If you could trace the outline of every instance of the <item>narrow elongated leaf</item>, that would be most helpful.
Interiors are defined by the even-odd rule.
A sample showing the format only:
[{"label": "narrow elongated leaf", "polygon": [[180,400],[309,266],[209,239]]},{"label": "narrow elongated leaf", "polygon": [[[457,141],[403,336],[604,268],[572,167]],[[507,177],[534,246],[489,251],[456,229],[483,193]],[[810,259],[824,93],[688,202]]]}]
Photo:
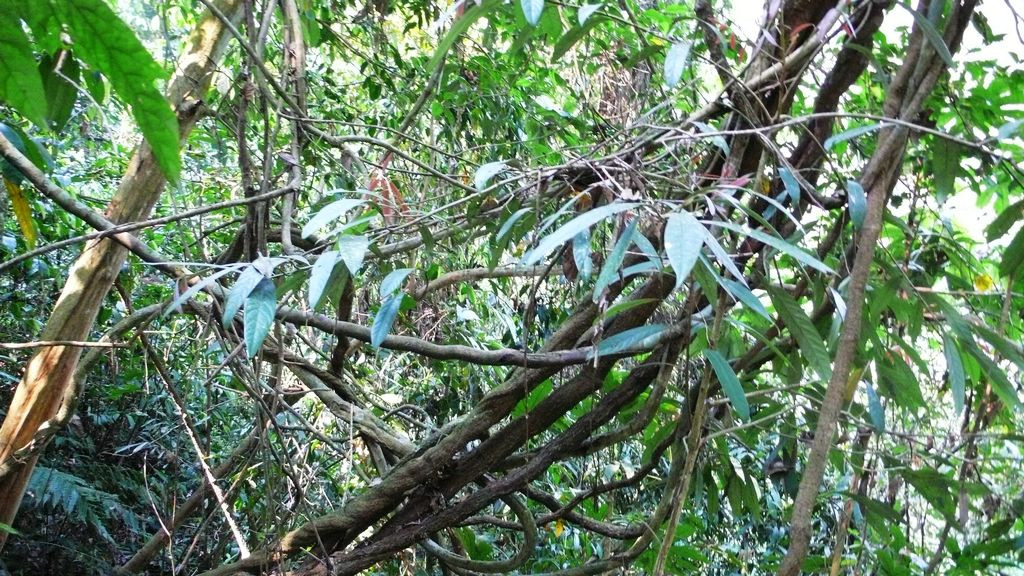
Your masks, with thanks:
[{"label": "narrow elongated leaf", "polygon": [[800,197],[800,185],[792,173],[788,168],[782,168],[779,170],[780,178],[788,195],[793,205],[796,205]]},{"label": "narrow elongated leaf", "polygon": [[405,292],[399,292],[387,298],[382,304],[374,317],[371,327],[371,345],[375,347],[379,348],[389,334],[393,325],[395,319],[400,311]]},{"label": "narrow elongated leaf", "polygon": [[339,259],[339,253],[336,251],[326,251],[319,256],[311,268],[308,291],[308,302],[311,309],[315,309],[319,303],[333,270]]},{"label": "narrow elongated leaf", "polygon": [[0,99],[41,128],[46,128],[46,96],[41,78],[37,71],[36,59],[31,46],[19,20],[5,10],[0,16],[0,37],[2,44],[0,51]]},{"label": "narrow elongated leaf", "polygon": [[199,292],[209,286],[221,277],[236,270],[232,268],[228,268],[219,271],[195,283],[168,305],[163,314],[165,316],[173,311],[180,311],[182,305]]},{"label": "narrow elongated leaf", "polygon": [[823,381],[827,381],[831,378],[832,369],[830,357],[821,335],[796,301],[784,290],[770,285],[767,290],[778,313],[796,341],[801,351],[811,367]]},{"label": "narrow elongated leaf", "polygon": [[1011,227],[1024,217],[1024,200],[1019,200],[1000,212],[996,218],[989,224],[986,230],[986,237],[987,241],[991,242],[1007,233]]},{"label": "narrow elongated leaf", "polygon": [[667,52],[664,65],[664,79],[666,84],[670,89],[677,85],[686,66],[688,61],[691,48],[691,43],[686,41],[673,44]]},{"label": "narrow elongated leaf", "polygon": [[599,356],[607,356],[632,351],[640,351],[649,349],[657,343],[662,333],[666,330],[666,326],[662,324],[653,324],[634,328],[615,334],[600,342],[595,351],[588,357],[593,358],[594,352]]},{"label": "narrow elongated leaf", "polygon": [[669,216],[664,229],[664,241],[665,251],[676,278],[675,289],[678,289],[689,276],[700,254],[707,232],[703,225],[691,214],[685,211],[680,211]]},{"label": "narrow elongated leaf", "polygon": [[947,366],[947,373],[949,380],[951,392],[953,396],[956,413],[960,414],[965,406],[966,384],[965,372],[959,350],[956,346],[955,342],[949,334],[943,334],[943,348]]},{"label": "narrow elongated leaf", "polygon": [[955,193],[955,183],[962,170],[960,145],[956,142],[943,138],[936,138],[932,144],[932,164],[937,201],[942,204]]},{"label": "narrow elongated leaf", "polygon": [[598,302],[601,298],[606,288],[618,277],[619,271],[628,248],[631,243],[636,230],[638,219],[633,219],[619,238],[608,256],[596,281],[593,296],[593,301]]},{"label": "narrow elongated leaf", "polygon": [[750,421],[750,411],[743,387],[729,363],[716,349],[705,349],[704,354],[709,361],[718,380],[726,394],[736,413],[738,418],[745,421]]},{"label": "narrow elongated leaf", "polygon": [[980,322],[975,322],[972,326],[976,334],[987,342],[1004,358],[1012,362],[1022,371],[1024,371],[1024,355],[1014,342],[1012,342],[988,326]]},{"label": "narrow elongated leaf", "polygon": [[736,299],[753,311],[767,319],[771,320],[770,314],[758,298],[744,285],[738,282],[724,278],[719,278],[719,284]]},{"label": "narrow elongated leaf", "polygon": [[238,311],[249,295],[259,282],[266,277],[263,271],[257,266],[250,265],[243,270],[229,292],[225,302],[222,318],[222,325],[226,328],[230,325]]},{"label": "narrow elongated leaf", "polygon": [[46,55],[40,59],[39,68],[39,73],[42,79],[47,98],[47,120],[53,131],[59,133],[67,123],[71,115],[78,96],[78,86],[81,82],[80,64],[70,51],[60,51],[55,58]]},{"label": "narrow elongated leaf", "polygon": [[807,266],[828,274],[835,273],[831,268],[810,254],[782,239],[757,230],[748,229],[730,222],[720,221],[706,221],[707,224],[725,228],[750,237],[776,249],[792,257],[799,262]]},{"label": "narrow elongated leaf", "polygon": [[577,43],[582,39],[594,28],[601,23],[601,18],[596,18],[571,29],[562,36],[552,49],[551,62],[557,62],[565,54]]},{"label": "narrow elongated leaf", "polygon": [[30,207],[22,189],[18,183],[3,177],[4,184],[16,219],[25,241],[26,245],[29,249],[35,248],[37,233],[36,225]]},{"label": "narrow elongated leaf", "polygon": [[909,6],[902,3],[896,3],[911,13],[914,18],[916,23],[930,43],[949,68],[951,69],[955,67],[952,55],[941,34],[927,16]]},{"label": "narrow elongated leaf", "polygon": [[412,268],[397,269],[388,274],[381,283],[379,293],[381,298],[387,298],[399,290],[402,283],[414,269]]},{"label": "narrow elongated leaf", "polygon": [[536,26],[540,19],[544,6],[544,0],[520,0],[521,7],[528,23],[533,26]]},{"label": "narrow elongated leaf", "polygon": [[571,239],[580,232],[589,228],[595,224],[615,214],[635,208],[640,205],[636,203],[614,203],[595,208],[577,216],[541,240],[536,247],[525,255],[522,260],[523,265],[534,265],[555,249]]},{"label": "narrow elongated leaf", "polygon": [[503,243],[513,226],[522,218],[531,212],[534,209],[531,207],[526,207],[518,210],[509,217],[502,225],[495,237],[495,243],[499,244]]},{"label": "narrow elongated leaf", "polygon": [[364,200],[358,199],[344,198],[331,203],[322,208],[314,217],[310,219],[302,229],[302,236],[305,238],[310,236],[322,228],[334,222],[346,213],[364,204]]},{"label": "narrow elongated leaf", "polygon": [[244,338],[248,357],[254,357],[259,351],[273,323],[276,310],[276,287],[271,279],[264,277],[259,282],[251,291],[245,301],[244,320]]},{"label": "narrow elongated leaf", "polygon": [[729,255],[721,245],[711,231],[705,228],[705,233],[704,242],[715,257],[735,279],[744,285],[746,285],[745,279]]},{"label": "narrow elongated leaf", "polygon": [[860,230],[867,213],[867,204],[865,191],[859,182],[852,180],[847,180],[848,208],[851,219],[855,229]]},{"label": "narrow elongated leaf", "polygon": [[853,128],[827,138],[823,145],[826,150],[830,150],[835,144],[846,141],[877,130],[885,126],[882,122],[874,124]]},{"label": "narrow elongated leaf", "polygon": [[357,236],[342,236],[337,243],[338,252],[342,261],[344,262],[350,274],[354,276],[359,272],[370,244],[369,240],[366,236],[361,235]]},{"label": "narrow elongated leaf", "polygon": [[474,177],[474,181],[475,187],[479,190],[483,190],[487,185],[491,178],[492,178],[506,169],[507,165],[505,162],[492,162],[481,165],[476,171]]}]

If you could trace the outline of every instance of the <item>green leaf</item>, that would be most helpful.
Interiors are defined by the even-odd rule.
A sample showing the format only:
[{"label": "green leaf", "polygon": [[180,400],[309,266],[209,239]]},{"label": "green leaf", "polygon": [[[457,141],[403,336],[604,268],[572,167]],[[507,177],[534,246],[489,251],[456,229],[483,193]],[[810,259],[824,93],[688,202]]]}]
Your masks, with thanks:
[{"label": "green leaf", "polygon": [[791,201],[795,205],[799,201],[800,195],[800,185],[792,173],[788,168],[781,168],[779,171],[780,178]]},{"label": "green leaf", "polygon": [[749,229],[726,221],[705,221],[705,224],[722,227],[735,232],[746,235],[774,248],[792,257],[800,263],[827,274],[835,274],[831,268],[810,254],[782,239],[757,230]]},{"label": "green leaf", "polygon": [[947,366],[947,372],[957,414],[962,413],[965,403],[966,381],[965,373],[960,353],[952,337],[948,334],[943,334],[943,348]]},{"label": "green leaf", "polygon": [[910,410],[916,410],[924,407],[925,403],[917,377],[897,349],[877,348],[876,353],[876,365],[879,377],[879,383],[883,392],[900,406]]},{"label": "green leaf", "polygon": [[332,273],[339,259],[339,255],[338,251],[324,251],[317,259],[311,268],[308,291],[308,302],[311,309],[315,309],[318,305]]},{"label": "green leaf", "polygon": [[936,137],[932,144],[932,165],[936,194],[936,200],[941,204],[955,194],[955,181],[962,171],[961,159],[961,150],[959,144],[946,138]]},{"label": "green leaf", "polygon": [[199,292],[223,276],[236,270],[232,268],[229,268],[219,271],[195,283],[191,287],[181,294],[164,309],[163,317],[169,314],[173,311],[180,311],[182,305]]},{"label": "green leaf", "polygon": [[989,224],[986,230],[986,238],[988,242],[991,242],[1007,233],[1011,227],[1024,217],[1024,200],[1019,200],[1000,212],[996,218]]},{"label": "green leaf", "polygon": [[928,469],[914,470],[905,467],[896,469],[934,509],[940,513],[946,521],[952,524],[956,524],[955,507],[955,501],[952,488],[952,482],[945,476],[937,471]]},{"label": "green leaf", "polygon": [[379,348],[390,332],[395,319],[401,307],[405,294],[403,291],[392,295],[383,302],[374,317],[371,327],[371,346]]},{"label": "green leaf", "polygon": [[586,4],[580,8],[577,15],[578,17],[578,22],[580,26],[584,25],[587,21],[589,17],[602,7],[602,4]]},{"label": "green leaf", "polygon": [[1013,277],[1024,262],[1024,228],[1021,228],[1004,250],[1002,256],[999,267],[1000,274],[1005,278]]},{"label": "green leaf", "polygon": [[731,295],[753,311],[771,321],[771,316],[759,299],[744,285],[738,282],[725,278],[718,278],[719,284]]},{"label": "green leaf", "polygon": [[664,229],[664,241],[665,251],[676,278],[675,290],[679,288],[689,276],[700,254],[707,232],[703,225],[691,214],[685,211],[680,211],[669,216]]},{"label": "green leaf", "polygon": [[810,319],[795,300],[784,290],[770,285],[767,290],[776,309],[785,324],[789,329],[810,366],[817,374],[822,381],[828,381],[832,373],[831,359],[820,334],[814,326]]},{"label": "green leaf", "polygon": [[439,67],[457,40],[482,16],[503,3],[497,0],[484,0],[478,4],[470,3],[471,7],[465,11],[461,17],[455,20],[450,29],[441,40],[425,69],[431,73]]},{"label": "green leaf", "polygon": [[[70,51],[62,50],[57,53],[56,58],[46,55],[39,62],[39,73],[43,80],[47,101],[47,120],[52,130],[59,133],[66,125],[71,115],[78,96],[78,88],[75,86],[81,82],[80,66],[78,61]],[[56,69],[59,64],[61,69]]]},{"label": "green leaf", "polygon": [[615,214],[635,208],[640,205],[637,203],[613,203],[592,209],[577,216],[541,240],[536,247],[525,255],[522,260],[522,265],[534,265],[555,249],[571,239],[580,232],[588,229],[595,224]]},{"label": "green leaf", "polygon": [[715,257],[724,268],[737,280],[744,285],[746,285],[745,279],[740,271],[736,266],[732,259],[724,249],[711,231],[705,228],[705,233],[704,242]]},{"label": "green leaf", "polygon": [[598,302],[602,297],[605,290],[617,277],[627,250],[632,241],[638,223],[638,219],[634,218],[619,238],[608,256],[596,281],[593,296],[593,301]]},{"label": "green leaf", "polygon": [[605,356],[619,354],[630,351],[641,351],[649,349],[659,342],[661,334],[668,328],[662,324],[652,324],[629,329],[611,336],[601,341],[596,348],[587,358],[593,358],[595,354],[599,356]]},{"label": "green leaf", "polygon": [[860,229],[866,216],[867,208],[866,194],[860,183],[854,180],[848,180],[847,183],[848,208],[851,220],[856,230]]},{"label": "green leaf", "polygon": [[671,46],[666,55],[664,66],[664,81],[669,88],[673,88],[677,85],[688,62],[692,43],[684,41],[675,43]]},{"label": "green leaf", "polygon": [[155,86],[155,82],[165,76],[164,72],[131,30],[103,0],[86,0],[60,1],[50,0],[50,5],[63,23],[74,44],[76,55],[93,69],[101,72],[107,77],[116,93],[131,108],[133,116],[168,181],[173,184],[177,182],[180,172],[179,135],[177,118],[169,103]]},{"label": "green leaf", "polygon": [[746,421],[750,421],[750,409],[743,387],[729,363],[716,349],[705,349],[704,354],[709,361],[720,383],[735,411],[739,419]]},{"label": "green leaf", "polygon": [[225,302],[222,317],[222,325],[226,328],[230,325],[238,311],[249,295],[258,284],[265,278],[265,274],[255,266],[249,265],[241,273],[229,292]]},{"label": "green leaf", "polygon": [[506,238],[506,237],[517,222],[532,211],[534,207],[530,206],[530,207],[521,208],[511,215],[502,225],[495,237],[495,244],[501,244]]},{"label": "green leaf", "polygon": [[873,427],[879,432],[885,432],[885,415],[884,410],[874,386],[870,382],[866,382],[866,392],[868,399],[868,406],[869,414]]},{"label": "green leaf", "polygon": [[352,276],[356,275],[361,268],[370,244],[368,237],[363,235],[356,236],[343,236],[337,240],[337,249],[341,259]]},{"label": "green leaf", "polygon": [[32,48],[19,20],[12,14],[8,13],[9,8],[0,10],[0,100],[5,102],[39,127],[46,128],[46,95]]},{"label": "green leaf", "polygon": [[544,0],[520,0],[521,7],[528,23],[533,26],[537,25],[543,10],[544,4]]},{"label": "green leaf", "polygon": [[591,257],[591,248],[589,230],[585,230],[573,237],[572,246],[573,256],[577,269],[581,278],[585,280],[589,278],[592,273],[593,263]]},{"label": "green leaf", "polygon": [[412,268],[397,269],[388,274],[381,283],[379,293],[382,299],[390,296],[399,290],[402,283],[414,269]]},{"label": "green leaf", "polygon": [[942,36],[931,21],[923,14],[907,5],[900,3],[896,3],[911,13],[914,18],[916,23],[927,38],[932,46],[950,69],[955,67],[951,53]]},{"label": "green leaf", "polygon": [[830,150],[834,145],[857,137],[877,130],[885,126],[884,122],[869,125],[857,127],[840,133],[827,138],[823,145],[826,150]]},{"label": "green leaf", "polygon": [[325,206],[302,227],[302,235],[305,239],[329,224],[333,223],[346,213],[364,204],[366,201],[359,199],[345,198],[333,202]]},{"label": "green leaf", "polygon": [[248,357],[254,357],[259,351],[273,323],[276,309],[276,288],[272,280],[264,277],[249,294],[245,301],[244,320],[244,338]]},{"label": "green leaf", "polygon": [[475,187],[479,190],[485,189],[489,180],[506,169],[508,164],[504,162],[492,162],[481,165],[475,172],[474,181]]},{"label": "green leaf", "polygon": [[586,23],[581,23],[580,26],[573,27],[562,36],[552,49],[551,62],[556,62],[595,27],[601,23],[601,19],[593,19]]}]

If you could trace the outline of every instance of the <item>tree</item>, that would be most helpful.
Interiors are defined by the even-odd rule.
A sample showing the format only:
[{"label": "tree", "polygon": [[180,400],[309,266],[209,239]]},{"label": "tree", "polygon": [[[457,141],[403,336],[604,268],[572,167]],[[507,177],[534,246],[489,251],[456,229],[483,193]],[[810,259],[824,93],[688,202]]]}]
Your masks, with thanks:
[{"label": "tree", "polygon": [[[19,17],[33,36],[3,58],[9,78],[39,51],[40,84],[9,81],[0,97],[16,112],[0,140],[12,212],[0,282],[44,293],[32,266],[67,266],[66,246],[85,241],[41,336],[18,324],[15,297],[3,331],[40,349],[25,366],[0,433],[0,522],[10,525],[26,485],[34,486],[28,514],[74,514],[109,544],[109,563],[131,574],[157,561],[203,573],[522,573],[845,572],[869,565],[889,573],[973,573],[1024,562],[1022,500],[1011,496],[1020,447],[1021,304],[1013,287],[1024,257],[1018,121],[999,113],[1020,106],[1020,73],[996,62],[958,57],[962,46],[1007,45],[974,0],[920,2],[797,0],[766,2],[755,38],[743,38],[745,15],[712,2],[570,6],[542,2],[366,3],[282,0],[214,4],[202,18],[173,2],[125,17],[143,43],[183,54],[167,92],[184,140],[180,179],[167,146],[142,144],[102,217],[87,202],[115,178],[119,146],[108,142],[94,167],[73,153],[91,145],[81,128],[118,108],[81,92],[80,68],[107,79],[150,143],[162,137],[125,87],[128,69],[93,56],[76,33],[75,9]],[[983,222],[965,227],[947,209],[974,205]],[[87,434],[65,428],[77,401]],[[135,518],[153,518],[147,543]],[[100,0],[72,0],[69,7],[101,6]],[[177,30],[197,30],[180,49]],[[66,231],[46,224],[71,214]],[[47,200],[25,198],[23,182]]]}]

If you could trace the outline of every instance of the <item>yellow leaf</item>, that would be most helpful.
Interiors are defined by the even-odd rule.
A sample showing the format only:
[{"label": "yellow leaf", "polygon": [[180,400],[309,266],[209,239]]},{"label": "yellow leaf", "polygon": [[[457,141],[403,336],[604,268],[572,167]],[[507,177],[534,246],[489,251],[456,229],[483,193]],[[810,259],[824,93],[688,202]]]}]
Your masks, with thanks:
[{"label": "yellow leaf", "polygon": [[564,522],[560,519],[556,521],[554,528],[554,533],[555,537],[560,537],[564,530]]},{"label": "yellow leaf", "polygon": [[982,274],[974,277],[974,286],[977,291],[988,291],[994,288],[995,283],[993,279],[990,275],[986,274]]},{"label": "yellow leaf", "polygon": [[27,201],[19,185],[11,180],[4,178],[4,182],[10,199],[15,216],[29,249],[35,248],[37,233],[35,223],[32,217],[31,210]]}]

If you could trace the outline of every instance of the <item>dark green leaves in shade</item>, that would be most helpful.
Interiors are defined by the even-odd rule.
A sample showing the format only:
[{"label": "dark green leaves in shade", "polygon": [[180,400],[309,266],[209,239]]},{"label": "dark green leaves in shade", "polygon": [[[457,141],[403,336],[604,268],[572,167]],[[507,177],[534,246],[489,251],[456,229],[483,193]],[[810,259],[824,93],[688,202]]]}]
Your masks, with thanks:
[{"label": "dark green leaves in shade", "polygon": [[667,52],[664,65],[664,81],[669,88],[673,88],[677,85],[688,62],[691,48],[691,43],[686,41],[673,44]]},{"label": "dark green leaves in shade", "polygon": [[664,243],[666,254],[671,265],[676,278],[675,288],[678,289],[688,277],[699,257],[707,232],[703,225],[691,214],[685,211],[680,211],[669,216],[664,229]]},{"label": "dark green leaves in shade", "polygon": [[749,405],[740,381],[727,360],[717,350],[707,349],[703,353],[710,363],[722,387],[739,418],[745,421],[750,421],[750,412]]},{"label": "dark green leaves in shade", "polygon": [[520,0],[520,4],[527,22],[532,26],[536,26],[540,19],[544,6],[544,0]]},{"label": "dark green leaves in shade", "polygon": [[847,200],[850,217],[855,229],[859,230],[863,223],[867,213],[867,204],[865,191],[859,182],[852,180],[848,180],[846,189],[847,191]]},{"label": "dark green leaves in shade", "polygon": [[1019,200],[1002,211],[999,214],[986,229],[986,239],[990,242],[1005,235],[1013,225],[1024,217],[1024,200]]},{"label": "dark green leaves in shade", "polygon": [[936,138],[931,145],[932,156],[931,162],[936,193],[936,200],[941,204],[955,193],[955,181],[962,171],[960,159],[961,152],[959,144],[946,138]]},{"label": "dark green leaves in shade", "polygon": [[1024,228],[1021,228],[1006,247],[1003,252],[1002,259],[999,266],[999,272],[1005,279],[1014,276],[1024,262]]},{"label": "dark green leaves in shade", "polygon": [[256,285],[249,294],[245,301],[244,320],[244,339],[248,357],[253,357],[258,353],[273,323],[276,309],[276,288],[272,280],[264,277]]},{"label": "dark green leaves in shade", "polygon": [[957,414],[961,413],[965,405],[966,383],[965,372],[959,350],[953,338],[948,334],[943,334],[943,349],[947,366],[947,375],[954,401],[955,409]]},{"label": "dark green leaves in shade", "polygon": [[229,326],[236,314],[253,290],[261,280],[265,279],[265,274],[255,266],[251,265],[244,269],[230,290],[224,304],[224,309],[222,317],[222,324],[225,328]]},{"label": "dark green leaves in shade", "polygon": [[[556,62],[591,31],[594,28],[602,22],[602,18],[595,18],[570,29],[562,36],[552,49],[551,61]],[[595,5],[598,9],[601,5]]]},{"label": "dark green leaves in shade", "polygon": [[767,290],[776,309],[794,338],[808,363],[822,381],[829,381],[832,371],[831,360],[823,339],[809,318],[795,300],[784,290],[770,285]]},{"label": "dark green leaves in shade", "polygon": [[624,257],[636,231],[638,220],[633,219],[618,239],[608,256],[600,273],[596,281],[593,296],[593,301],[598,302],[601,298],[605,290],[618,276]]},{"label": "dark green leaves in shade", "polygon": [[521,262],[525,265],[534,265],[555,249],[571,239],[582,231],[588,229],[595,224],[615,214],[635,208],[640,204],[634,203],[614,203],[595,208],[577,216],[550,234],[541,239],[536,248],[525,254]]},{"label": "dark green leaves in shade", "polygon": [[899,471],[900,475],[938,512],[943,516],[946,521],[956,525],[955,502],[950,479],[942,474],[932,469],[913,470],[903,466]]},{"label": "dark green leaves in shade", "polygon": [[[640,351],[650,349],[659,341],[661,335],[667,327],[661,324],[652,324],[629,329],[611,336],[601,341],[596,348],[596,355],[603,356],[618,354],[629,351]],[[592,352],[590,358],[594,357]]]},{"label": "dark green leaves in shade", "polygon": [[38,126],[46,126],[46,99],[43,84],[37,70],[35,57],[27,36],[15,14],[9,13],[11,8],[3,5],[0,9],[0,100],[2,100]]},{"label": "dark green leaves in shade", "polygon": [[69,51],[60,51],[53,57],[46,55],[39,62],[39,73],[42,78],[46,95],[47,113],[47,121],[52,130],[58,133],[63,130],[71,116],[78,94],[77,84],[81,83],[81,72],[78,60]]}]

